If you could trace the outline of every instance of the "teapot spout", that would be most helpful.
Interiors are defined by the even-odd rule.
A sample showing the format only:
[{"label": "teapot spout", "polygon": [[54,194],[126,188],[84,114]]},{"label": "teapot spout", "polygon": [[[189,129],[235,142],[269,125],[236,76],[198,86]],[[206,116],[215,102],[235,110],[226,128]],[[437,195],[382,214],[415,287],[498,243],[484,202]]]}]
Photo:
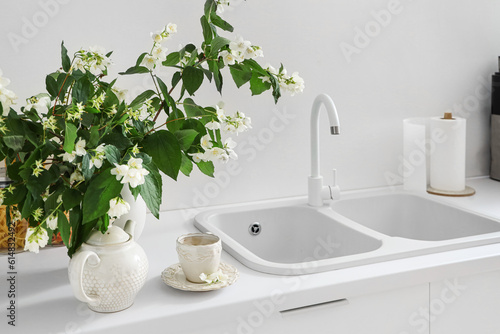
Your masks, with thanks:
[{"label": "teapot spout", "polygon": [[133,220],[127,220],[124,226],[124,231],[131,235],[134,239],[135,237],[135,230],[136,222]]}]

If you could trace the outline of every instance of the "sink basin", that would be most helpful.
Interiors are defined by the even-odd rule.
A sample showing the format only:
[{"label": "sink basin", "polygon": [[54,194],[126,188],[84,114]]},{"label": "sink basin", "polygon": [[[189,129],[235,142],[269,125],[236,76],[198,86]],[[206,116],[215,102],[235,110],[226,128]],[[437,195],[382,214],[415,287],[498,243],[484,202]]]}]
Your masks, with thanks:
[{"label": "sink basin", "polygon": [[316,209],[303,204],[269,207],[265,205],[202,213],[195,218],[195,224],[201,231],[209,231],[219,236],[222,240],[224,249],[245,264],[257,270],[275,273],[286,274],[312,268],[322,261],[322,265],[334,265],[343,262],[341,259],[347,258],[351,261],[363,257],[358,255],[376,250],[382,246],[381,240],[346,225],[325,214],[329,212],[328,208]]},{"label": "sink basin", "polygon": [[331,206],[334,211],[364,226],[389,236],[428,241],[439,241],[467,237],[496,232],[500,232],[500,225],[497,221],[428,199],[414,195],[401,193],[348,199],[333,202]]},{"label": "sink basin", "polygon": [[226,207],[203,212],[195,217],[195,226],[202,231],[214,233],[221,238],[224,250],[248,267],[266,273],[285,275],[296,275],[326,271],[477,246],[500,242],[500,221],[453,206],[431,195],[386,190],[345,193],[342,198],[322,207],[308,207],[306,198],[278,200],[252,204]]}]

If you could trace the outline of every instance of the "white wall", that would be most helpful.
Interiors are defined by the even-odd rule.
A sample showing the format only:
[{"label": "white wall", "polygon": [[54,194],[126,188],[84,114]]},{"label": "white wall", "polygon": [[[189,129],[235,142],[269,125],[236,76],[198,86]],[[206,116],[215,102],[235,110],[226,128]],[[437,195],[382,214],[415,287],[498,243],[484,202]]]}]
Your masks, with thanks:
[{"label": "white wall", "polygon": [[[402,151],[402,120],[406,117],[439,115],[451,108],[468,121],[467,142],[467,176],[488,175],[489,99],[484,97],[500,51],[498,40],[500,33],[500,2],[492,0],[355,0],[317,0],[301,1],[279,0],[235,0],[224,16],[242,36],[263,48],[266,62],[277,65],[282,61],[289,71],[298,71],[306,81],[306,89],[302,95],[284,98],[275,106],[270,95],[251,98],[247,88],[236,91],[227,71],[226,89],[223,97],[228,109],[239,109],[252,117],[254,129],[238,137],[240,159],[230,165],[219,165],[216,180],[194,173],[191,178],[180,176],[177,183],[166,179],[163,209],[248,201],[305,194],[309,163],[309,115],[313,98],[322,91],[334,97],[340,115],[342,136],[329,136],[327,124],[321,127],[322,172],[328,178],[330,168],[338,168],[339,184],[344,190],[388,185],[387,175],[397,175]],[[170,22],[178,23],[179,32],[169,43],[169,50],[176,50],[179,43],[201,40],[200,18],[204,0],[81,1],[71,0],[41,0],[37,1],[2,1],[0,5],[0,67],[12,82],[10,88],[20,96],[19,103],[44,89],[44,76],[59,66],[59,46],[62,39],[70,50],[97,44],[114,51],[115,66],[112,75],[132,65],[139,54],[150,47],[149,33]],[[138,78],[120,78],[119,86],[138,92],[148,83]],[[195,97],[202,104],[214,104],[221,99],[211,86]],[[25,28],[32,23],[40,25],[35,31]],[[367,29],[370,36],[364,38],[360,32]],[[23,42],[13,43],[12,38],[24,38]]]}]

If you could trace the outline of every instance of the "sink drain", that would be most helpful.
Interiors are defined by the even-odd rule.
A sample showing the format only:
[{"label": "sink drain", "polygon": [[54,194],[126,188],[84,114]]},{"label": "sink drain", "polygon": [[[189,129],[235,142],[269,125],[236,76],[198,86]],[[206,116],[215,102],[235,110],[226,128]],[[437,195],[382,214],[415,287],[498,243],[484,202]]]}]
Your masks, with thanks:
[{"label": "sink drain", "polygon": [[256,222],[251,224],[250,225],[248,229],[250,234],[255,235],[261,234],[260,233],[262,228],[261,227],[260,223]]}]

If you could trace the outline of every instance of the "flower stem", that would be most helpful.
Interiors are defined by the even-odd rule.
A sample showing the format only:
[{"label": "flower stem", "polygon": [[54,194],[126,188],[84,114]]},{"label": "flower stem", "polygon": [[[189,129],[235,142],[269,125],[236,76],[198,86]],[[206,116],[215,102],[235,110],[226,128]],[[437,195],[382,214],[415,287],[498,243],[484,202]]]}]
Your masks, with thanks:
[{"label": "flower stem", "polygon": [[[70,73],[66,73],[65,79],[64,80],[62,84],[60,89],[59,90],[58,94],[55,99],[53,108],[53,112],[55,112],[55,110],[59,96],[61,93],[67,79],[70,75]],[[70,65],[70,72],[75,59],[75,57],[74,57]]]}]

